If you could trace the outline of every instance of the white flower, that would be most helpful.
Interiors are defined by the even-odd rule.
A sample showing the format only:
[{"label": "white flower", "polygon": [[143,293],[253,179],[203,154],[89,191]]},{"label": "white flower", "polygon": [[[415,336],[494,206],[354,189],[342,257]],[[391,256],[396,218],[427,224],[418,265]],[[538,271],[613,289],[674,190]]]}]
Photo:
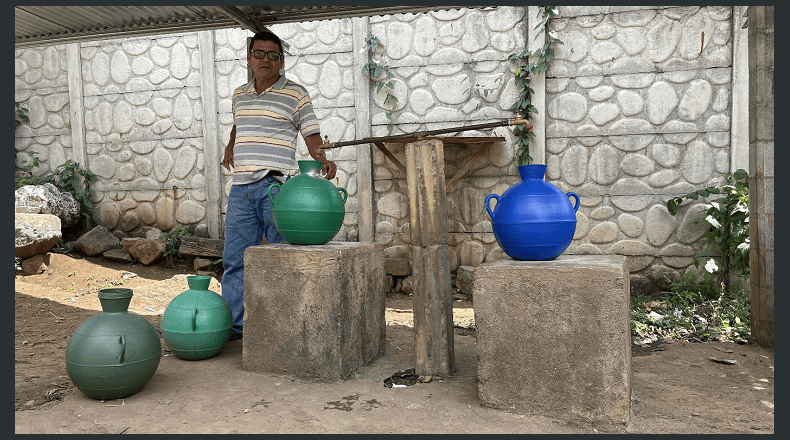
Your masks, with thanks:
[{"label": "white flower", "polygon": [[713,273],[718,270],[718,267],[715,260],[711,259],[706,262],[705,267],[705,268],[709,273]]},{"label": "white flower", "polygon": [[737,249],[741,251],[748,252],[750,247],[750,241],[748,237],[745,240],[745,242],[738,245],[737,248]]},{"label": "white flower", "polygon": [[714,218],[710,215],[708,215],[705,220],[709,223],[716,228],[720,228],[721,226],[721,224]]},{"label": "white flower", "polygon": [[717,210],[721,210],[720,204],[719,204],[716,202],[710,202],[710,206],[711,205]]},{"label": "white flower", "polygon": [[682,315],[682,311],[679,309],[674,309],[673,314],[676,318],[680,318]]},{"label": "white flower", "polygon": [[552,14],[556,15],[555,16],[559,15],[559,11],[558,8],[555,7],[551,9]]},{"label": "white flower", "polygon": [[552,31],[549,31],[549,35],[552,39],[556,39],[558,38],[558,34],[554,30],[550,30]]}]

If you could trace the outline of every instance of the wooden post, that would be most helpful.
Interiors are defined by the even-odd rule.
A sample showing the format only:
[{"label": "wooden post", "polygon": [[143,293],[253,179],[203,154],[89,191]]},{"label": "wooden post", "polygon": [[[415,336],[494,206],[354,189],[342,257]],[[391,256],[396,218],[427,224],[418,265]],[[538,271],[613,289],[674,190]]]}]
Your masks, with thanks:
[{"label": "wooden post", "polygon": [[447,205],[446,201],[443,144],[438,140],[426,140],[405,144],[407,177],[410,207],[410,223],[413,287],[415,359],[415,370],[418,375],[448,376],[455,370],[452,310],[452,297],[448,245]]}]

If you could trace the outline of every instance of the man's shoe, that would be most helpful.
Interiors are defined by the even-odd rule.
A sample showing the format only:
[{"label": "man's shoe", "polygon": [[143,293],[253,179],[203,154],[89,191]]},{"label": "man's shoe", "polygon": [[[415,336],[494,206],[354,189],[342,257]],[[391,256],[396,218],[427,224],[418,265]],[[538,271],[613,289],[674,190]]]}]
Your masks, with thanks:
[{"label": "man's shoe", "polygon": [[229,339],[229,341],[233,341],[242,339],[243,337],[243,333],[232,333]]}]

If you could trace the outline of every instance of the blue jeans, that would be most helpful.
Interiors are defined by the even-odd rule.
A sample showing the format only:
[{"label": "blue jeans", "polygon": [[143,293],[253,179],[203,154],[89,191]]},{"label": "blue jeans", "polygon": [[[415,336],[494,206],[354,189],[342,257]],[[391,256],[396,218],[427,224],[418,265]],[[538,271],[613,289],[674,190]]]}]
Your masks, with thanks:
[{"label": "blue jeans", "polygon": [[[233,318],[233,333],[243,333],[243,316],[244,312],[243,293],[244,252],[248,247],[259,245],[264,235],[269,243],[277,243],[285,241],[276,229],[273,218],[272,205],[268,195],[268,190],[271,184],[280,182],[272,177],[268,176],[258,181],[245,185],[232,185],[229,195],[226,217],[225,240],[222,260],[224,268],[224,272],[221,285],[222,296],[229,305]],[[276,195],[277,191],[273,189],[272,194]]]}]

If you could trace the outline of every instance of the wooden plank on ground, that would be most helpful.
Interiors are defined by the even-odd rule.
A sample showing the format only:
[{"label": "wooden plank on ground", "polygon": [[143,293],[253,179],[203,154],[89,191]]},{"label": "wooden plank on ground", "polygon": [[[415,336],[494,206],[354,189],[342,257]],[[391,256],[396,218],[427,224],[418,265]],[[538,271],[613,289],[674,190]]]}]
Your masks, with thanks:
[{"label": "wooden plank on ground", "polygon": [[181,244],[179,250],[180,254],[200,256],[221,258],[223,254],[224,244],[224,239],[215,239],[187,236],[181,237]]}]

